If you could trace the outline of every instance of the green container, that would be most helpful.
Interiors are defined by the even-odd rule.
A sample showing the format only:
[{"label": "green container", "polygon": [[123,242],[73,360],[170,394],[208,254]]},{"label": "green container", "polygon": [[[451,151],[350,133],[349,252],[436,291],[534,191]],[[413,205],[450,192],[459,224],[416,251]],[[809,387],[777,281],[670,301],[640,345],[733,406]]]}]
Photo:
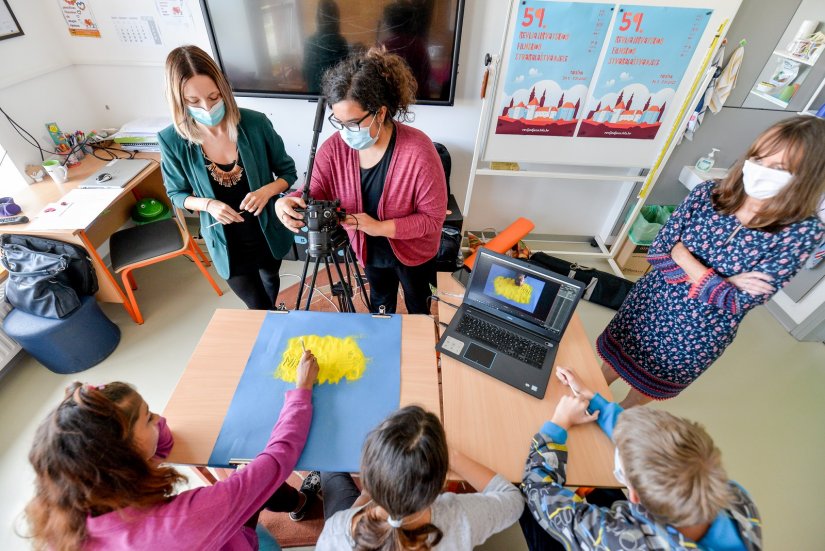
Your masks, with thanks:
[{"label": "green container", "polygon": [[132,209],[131,217],[134,222],[139,225],[150,223],[165,219],[171,218],[171,211],[167,205],[161,201],[153,198],[146,198],[138,201]]},{"label": "green container", "polygon": [[636,245],[650,245],[653,241],[661,228],[667,221],[675,209],[676,205],[647,205],[642,208],[639,214],[629,230],[629,236]]}]

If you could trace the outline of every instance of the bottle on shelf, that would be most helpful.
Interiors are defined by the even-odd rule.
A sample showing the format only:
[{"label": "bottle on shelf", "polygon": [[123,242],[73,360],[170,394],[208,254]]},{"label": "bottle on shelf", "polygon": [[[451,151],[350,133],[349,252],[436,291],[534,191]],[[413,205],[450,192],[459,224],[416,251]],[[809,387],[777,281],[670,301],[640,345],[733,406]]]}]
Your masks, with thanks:
[{"label": "bottle on shelf", "polygon": [[700,158],[696,163],[695,168],[700,171],[705,172],[709,171],[714,166],[715,162],[715,153],[721,150],[712,147],[712,151],[706,156]]}]

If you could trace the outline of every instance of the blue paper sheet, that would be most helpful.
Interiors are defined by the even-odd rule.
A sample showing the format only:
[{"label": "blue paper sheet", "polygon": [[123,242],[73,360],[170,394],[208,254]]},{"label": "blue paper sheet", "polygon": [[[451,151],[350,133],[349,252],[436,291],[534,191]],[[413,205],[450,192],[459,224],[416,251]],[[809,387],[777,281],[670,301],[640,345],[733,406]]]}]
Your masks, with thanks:
[{"label": "blue paper sheet", "polygon": [[399,316],[376,318],[368,314],[353,314],[292,311],[286,314],[268,312],[235,393],[209,461],[209,466],[226,467],[231,459],[253,459],[265,446],[284,403],[284,393],[295,386],[273,377],[290,338],[313,334],[341,337],[354,336],[368,359],[364,375],[358,381],[316,385],[313,390],[313,418],[308,440],[296,470],[310,470],[358,472],[361,448],[367,433],[400,406],[400,389],[401,320]]}]

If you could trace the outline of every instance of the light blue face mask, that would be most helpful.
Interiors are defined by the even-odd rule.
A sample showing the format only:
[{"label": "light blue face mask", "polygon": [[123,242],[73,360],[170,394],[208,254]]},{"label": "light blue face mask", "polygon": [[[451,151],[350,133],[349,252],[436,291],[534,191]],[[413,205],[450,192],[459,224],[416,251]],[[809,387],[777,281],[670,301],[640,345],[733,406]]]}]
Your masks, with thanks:
[{"label": "light blue face mask", "polygon": [[370,129],[373,123],[376,119],[377,113],[374,116],[369,126],[362,128],[356,131],[352,131],[345,128],[339,130],[339,134],[346,144],[352,148],[358,150],[363,150],[368,148],[376,143],[380,135],[382,125],[379,126],[379,131],[373,139],[370,134]]},{"label": "light blue face mask", "polygon": [[225,114],[225,106],[224,101],[221,99],[211,107],[209,111],[199,107],[188,106],[187,108],[190,115],[198,122],[210,127],[215,126],[221,122]]}]

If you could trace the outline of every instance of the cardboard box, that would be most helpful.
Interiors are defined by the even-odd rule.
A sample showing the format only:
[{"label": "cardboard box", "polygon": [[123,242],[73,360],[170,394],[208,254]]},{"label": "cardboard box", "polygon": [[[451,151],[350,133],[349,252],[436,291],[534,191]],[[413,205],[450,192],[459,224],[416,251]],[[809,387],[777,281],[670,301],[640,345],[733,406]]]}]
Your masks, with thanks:
[{"label": "cardboard box", "polygon": [[615,257],[616,262],[625,274],[630,275],[636,275],[640,276],[645,274],[652,268],[646,259],[650,245],[644,245],[635,243],[629,235]]}]

